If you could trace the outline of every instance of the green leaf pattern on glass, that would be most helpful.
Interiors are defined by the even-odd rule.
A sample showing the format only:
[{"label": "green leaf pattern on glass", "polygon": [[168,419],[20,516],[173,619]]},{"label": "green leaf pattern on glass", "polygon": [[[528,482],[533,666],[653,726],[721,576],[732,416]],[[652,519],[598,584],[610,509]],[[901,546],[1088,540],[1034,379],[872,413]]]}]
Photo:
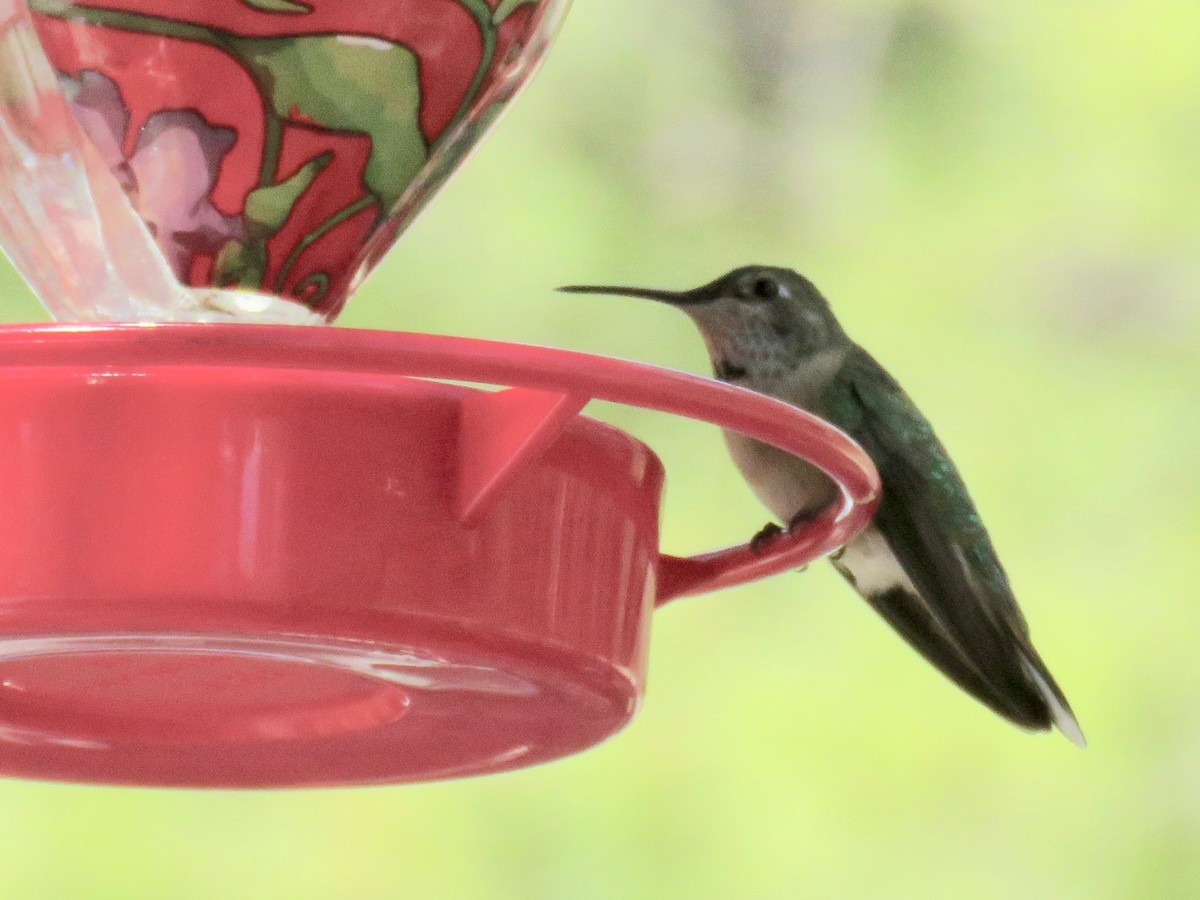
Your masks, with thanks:
[{"label": "green leaf pattern on glass", "polygon": [[312,12],[312,8],[305,4],[293,2],[289,0],[241,0],[245,5],[264,12],[296,15],[301,14],[307,14]]},{"label": "green leaf pattern on glass", "polygon": [[261,87],[274,115],[281,119],[300,117],[332,130],[358,132],[370,136],[372,147],[363,178],[386,214],[423,167],[429,153],[419,123],[420,104],[419,65],[416,55],[406,47],[376,38],[323,34],[272,38],[229,37],[228,52],[241,62]]},{"label": "green leaf pattern on glass", "polygon": [[220,250],[214,263],[213,282],[219,287],[236,287],[252,290],[262,287],[268,261],[265,242],[249,242],[230,240]]},{"label": "green leaf pattern on glass", "polygon": [[316,176],[332,159],[332,154],[326,152],[309,161],[290,177],[278,183],[253,190],[247,197],[245,203],[245,214],[247,231],[256,238],[265,239],[277,233],[286,221],[297,200],[310,185]]}]

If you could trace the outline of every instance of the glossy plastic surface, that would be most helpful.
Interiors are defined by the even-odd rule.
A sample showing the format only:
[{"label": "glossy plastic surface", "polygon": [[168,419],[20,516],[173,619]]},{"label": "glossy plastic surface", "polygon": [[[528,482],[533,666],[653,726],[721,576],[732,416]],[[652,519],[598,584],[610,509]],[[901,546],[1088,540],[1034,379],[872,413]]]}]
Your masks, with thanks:
[{"label": "glossy plastic surface", "polygon": [[[452,777],[536,763],[582,749],[613,733],[631,718],[644,691],[650,612],[655,603],[791,568],[842,544],[868,521],[879,486],[868,460],[844,434],[782,403],[682,373],[563,351],[421,335],[243,326],[130,326],[100,328],[26,327],[0,329],[0,551],[0,770],[11,775],[114,783],[243,787],[376,783]],[[844,502],[758,557],[742,547],[691,560],[658,555],[658,518],[663,468],[647,446],[610,427],[575,414],[589,396],[706,418],[811,458],[842,485]],[[513,390],[489,393],[412,376],[510,384]]]},{"label": "glossy plastic surface", "polygon": [[[65,319],[242,319],[248,321],[328,321],[537,67],[567,6],[567,0],[32,0],[0,1],[0,146],[0,204],[19,209],[10,222],[0,214],[0,233],[13,258],[57,317]],[[24,246],[28,242],[72,244],[87,229],[89,273],[74,257]],[[145,253],[144,243],[161,255],[158,267],[129,264]],[[146,270],[157,270],[190,290],[153,283]]]}]

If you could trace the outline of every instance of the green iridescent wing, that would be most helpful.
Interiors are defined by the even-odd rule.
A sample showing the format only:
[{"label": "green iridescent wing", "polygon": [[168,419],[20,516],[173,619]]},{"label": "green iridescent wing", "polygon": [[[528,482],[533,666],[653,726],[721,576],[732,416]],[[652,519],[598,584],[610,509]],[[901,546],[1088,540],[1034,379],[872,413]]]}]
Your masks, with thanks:
[{"label": "green iridescent wing", "polygon": [[[1027,727],[1048,728],[1052,713],[1042,692],[1026,670],[1031,667],[1065,708],[1066,700],[1029,642],[1028,629],[982,522],[956,468],[927,421],[898,384],[867,352],[855,347],[824,398],[823,415],[853,437],[875,462],[883,482],[883,498],[873,523],[920,596],[897,586],[866,597],[881,615],[936,667],[994,710]],[[853,582],[853,572],[841,570]]]}]

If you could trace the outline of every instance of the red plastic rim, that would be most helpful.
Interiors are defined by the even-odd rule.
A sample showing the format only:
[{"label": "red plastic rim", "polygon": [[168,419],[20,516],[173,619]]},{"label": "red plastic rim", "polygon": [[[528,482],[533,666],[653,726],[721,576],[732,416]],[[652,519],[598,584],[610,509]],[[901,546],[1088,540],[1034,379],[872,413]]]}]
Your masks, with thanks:
[{"label": "red plastic rim", "polygon": [[232,366],[420,377],[519,387],[646,408],[704,421],[742,433],[806,459],[827,474],[839,486],[842,500],[806,525],[756,553],[746,543],[688,559],[664,554],[660,566],[658,603],[739,585],[803,566],[841,547],[870,522],[882,489],[873,462],[853,440],[831,424],[781,401],[711,379],[650,365],[560,349],[440,335],[336,328],[297,328],[293,326],[156,324],[11,326],[3,328],[4,366],[102,365],[114,369],[163,365]]}]

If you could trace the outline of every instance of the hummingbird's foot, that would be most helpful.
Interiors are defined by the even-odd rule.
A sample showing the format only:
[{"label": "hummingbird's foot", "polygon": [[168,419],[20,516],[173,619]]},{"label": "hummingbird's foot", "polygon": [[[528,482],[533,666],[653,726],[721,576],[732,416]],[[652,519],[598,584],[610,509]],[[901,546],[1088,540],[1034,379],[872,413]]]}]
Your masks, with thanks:
[{"label": "hummingbird's foot", "polygon": [[[761,555],[770,543],[780,536],[786,534],[788,530],[771,521],[761,529],[751,540],[749,544],[752,554]],[[807,565],[793,571],[804,573],[808,569]]]},{"label": "hummingbird's foot", "polygon": [[751,552],[757,555],[761,555],[765,550],[768,544],[784,533],[785,529],[774,522],[769,522],[750,540],[749,545]]},{"label": "hummingbird's foot", "polygon": [[[785,532],[790,533],[794,530],[802,527],[813,521],[820,512],[814,513],[803,510],[791,518]],[[802,573],[807,571],[808,566],[806,565],[793,571]]]},{"label": "hummingbird's foot", "polygon": [[788,523],[787,530],[789,532],[802,527],[812,522],[818,517],[820,510],[816,512],[811,512],[803,510],[794,516]]}]

